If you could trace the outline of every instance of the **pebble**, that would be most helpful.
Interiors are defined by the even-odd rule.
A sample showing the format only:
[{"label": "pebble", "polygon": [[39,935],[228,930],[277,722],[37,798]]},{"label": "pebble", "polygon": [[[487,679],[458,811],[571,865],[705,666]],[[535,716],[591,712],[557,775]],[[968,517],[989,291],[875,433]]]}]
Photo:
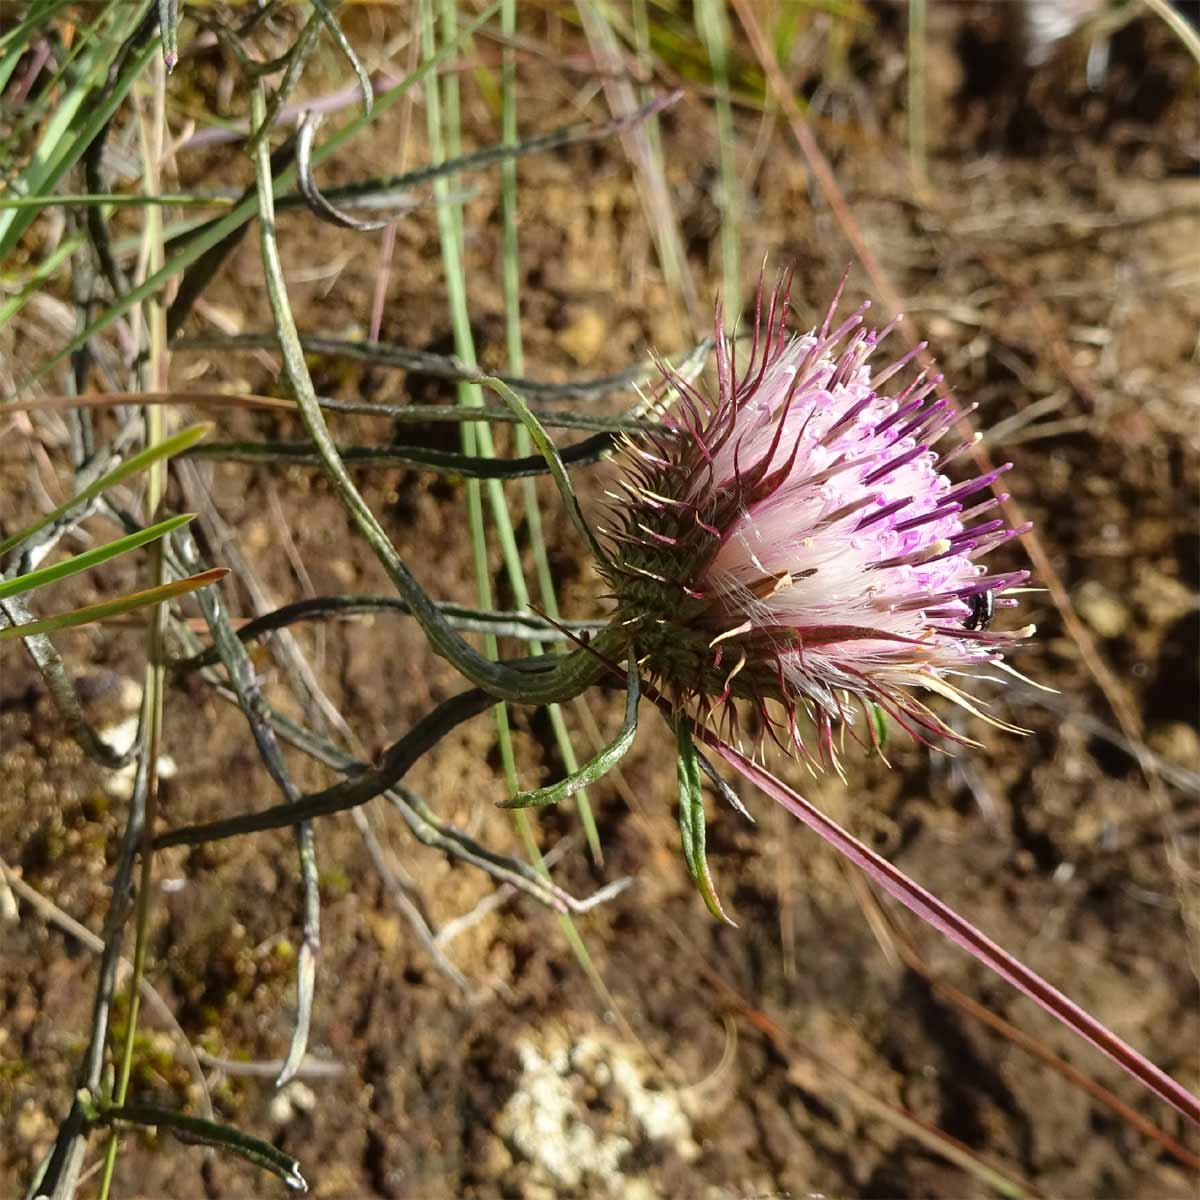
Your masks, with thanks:
[{"label": "pebble", "polygon": [[559,333],[556,340],[561,347],[581,366],[591,363],[596,357],[606,340],[608,329],[607,323],[597,311],[591,308],[585,308],[578,311],[569,325]]},{"label": "pebble", "polygon": [[292,1080],[272,1098],[269,1107],[269,1118],[277,1125],[285,1125],[295,1119],[297,1115],[310,1113],[316,1106],[317,1098],[313,1090],[300,1080]]},{"label": "pebble", "polygon": [[1118,638],[1127,630],[1131,617],[1129,608],[1120,598],[1097,581],[1089,579],[1076,589],[1073,599],[1076,609],[1081,617],[1096,633],[1105,638]]},{"label": "pebble", "polygon": [[[100,737],[118,753],[124,753],[132,746],[136,738],[138,726],[138,715],[132,715],[121,721],[97,731]],[[105,775],[103,785],[106,792],[116,798],[126,800],[132,797],[136,775],[137,765],[136,758],[121,768]],[[176,762],[170,755],[160,753],[157,764],[159,778],[164,780],[172,778],[177,774],[178,768]]]},{"label": "pebble", "polygon": [[1155,626],[1168,626],[1200,607],[1200,599],[1192,589],[1177,578],[1167,575],[1148,566],[1144,566],[1139,569],[1138,579],[1133,591],[1133,597],[1138,606],[1144,613],[1148,623]]},{"label": "pebble", "polygon": [[1173,722],[1154,729],[1148,737],[1148,744],[1155,752],[1171,762],[1183,767],[1194,770],[1200,770],[1200,733],[1190,725],[1184,722]]}]

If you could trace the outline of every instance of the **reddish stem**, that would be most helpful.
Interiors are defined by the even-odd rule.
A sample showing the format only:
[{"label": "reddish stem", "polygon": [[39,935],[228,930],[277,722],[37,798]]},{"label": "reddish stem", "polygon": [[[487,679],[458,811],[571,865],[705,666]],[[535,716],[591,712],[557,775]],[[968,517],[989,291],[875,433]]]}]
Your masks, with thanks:
[{"label": "reddish stem", "polygon": [[755,784],[862,870],[885,891],[1117,1063],[1136,1080],[1196,1124],[1200,1124],[1200,1100],[1067,997],[987,937],[957,913],[761,767],[707,731],[694,726],[694,735],[711,747],[748,780]]}]

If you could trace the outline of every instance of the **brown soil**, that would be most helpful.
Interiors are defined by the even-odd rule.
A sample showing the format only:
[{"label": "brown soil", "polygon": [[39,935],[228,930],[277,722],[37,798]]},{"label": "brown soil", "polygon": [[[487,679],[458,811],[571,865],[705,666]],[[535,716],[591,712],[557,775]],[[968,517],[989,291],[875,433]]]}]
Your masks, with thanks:
[{"label": "brown soil", "polygon": [[[1196,529],[1200,202],[1195,64],[1157,21],[1139,19],[1116,35],[1103,89],[1089,94],[1075,47],[1034,73],[1015,69],[1002,6],[933,6],[930,189],[912,192],[905,149],[902,9],[870,8],[876,34],[856,42],[843,75],[829,75],[821,21],[791,71],[859,223],[979,427],[1000,430],[988,453],[1015,461],[1011,486],[1096,647],[1142,724],[1141,743],[1172,766],[1162,810],[1050,595],[1027,597],[1040,636],[1017,665],[1058,695],[989,685],[997,714],[1031,730],[1024,739],[967,721],[984,750],[950,758],[894,741],[891,770],[851,755],[846,785],[775,763],[785,777],[1191,1088],[1200,1086],[1200,1011],[1182,907],[1196,917],[1198,576]],[[1176,1159],[1029,1055],[962,1013],[879,945],[856,890],[830,850],[743,787],[758,824],[711,810],[710,865],[739,929],[717,926],[689,885],[678,849],[670,733],[648,715],[622,771],[631,805],[610,779],[591,790],[606,862],[589,862],[573,808],[538,813],[541,846],[575,838],[555,877],[579,896],[628,873],[637,884],[576,922],[608,997],[588,981],[554,916],[523,897],[486,910],[444,949],[470,981],[470,999],[433,966],[347,815],[319,823],[323,934],[311,1052],[344,1068],[277,1097],[269,1080],[206,1069],[216,1113],[296,1154],[317,1197],[976,1197],[993,1191],[865,1105],[857,1091],[905,1108],[1047,1197],[1186,1197],[1197,1184]],[[554,380],[608,373],[697,336],[663,280],[625,153],[612,141],[527,159],[519,169],[528,374]],[[298,896],[293,838],[281,832],[164,853],[157,864],[149,975],[192,1044],[230,1060],[281,1058],[293,1023]],[[63,733],[26,658],[8,642],[0,653],[0,729],[9,800],[0,813],[0,853],[31,887],[98,932],[125,808]],[[22,902],[0,962],[0,1194],[19,1195],[68,1104],[95,988],[95,956]],[[317,472],[220,465],[209,476],[216,507],[275,604],[310,593],[388,591],[384,577]],[[296,629],[326,691],[372,755],[460,685],[406,618],[388,615]],[[799,323],[814,321],[852,257],[782,118],[737,115],[747,205],[743,261],[796,264]],[[238,713],[194,679],[169,692],[164,822],[174,825],[265,806],[279,799]],[[434,595],[472,602],[474,589],[461,482],[392,467],[360,478],[400,551]],[[383,234],[350,234],[293,213],[280,219],[281,244],[301,328],[341,337],[365,334]],[[892,910],[940,978],[1005,1016],[1200,1154],[1196,1132],[964,955]],[[717,147],[710,103],[691,93],[662,119],[668,182],[700,297],[718,290]],[[495,849],[521,853],[512,819],[491,807],[502,791],[492,722],[483,716],[431,754],[407,780],[441,816]],[[118,1159],[116,1196],[273,1196],[279,1188],[253,1169],[169,1141],[129,1136]],[[433,212],[423,210],[399,224],[382,339],[443,352],[451,346]],[[437,930],[494,893],[492,880],[414,842],[395,813],[376,801],[367,814],[404,886]],[[468,268],[475,337],[487,363],[504,361],[497,180],[470,177]],[[522,67],[522,123],[529,132],[605,111],[585,62],[532,53]],[[141,680],[141,633],[105,627],[59,638],[99,721],[119,714],[121,679]],[[219,276],[187,332],[270,326],[253,237]],[[321,393],[401,402],[453,399],[443,383],[320,356],[311,363]],[[167,1104],[198,1103],[180,1047],[151,1013],[138,1046],[136,1095]],[[176,352],[171,370],[180,389],[276,387],[274,356]],[[552,561],[569,616],[595,615],[599,582],[545,487]],[[321,176],[326,185],[395,168],[404,123],[398,107]],[[547,781],[563,771],[543,713],[513,712],[522,781]],[[8,437],[1,482],[8,528],[39,505],[23,440]],[[183,187],[249,179],[236,146],[178,156]],[[219,105],[212,50],[175,76],[181,103]],[[290,420],[222,410],[221,436],[298,436]],[[475,145],[495,141],[499,127],[470,74],[464,75],[466,127]],[[122,566],[54,597],[79,604],[135,582]],[[530,12],[532,42],[581,50],[569,28]],[[387,438],[383,422],[351,416],[337,426],[346,442]],[[403,26],[361,9],[349,25],[359,39]],[[301,787],[324,787],[329,772],[288,753]],[[275,659],[255,653],[268,697],[285,696]],[[330,55],[316,59],[307,87],[318,92],[343,66]],[[24,347],[5,347],[20,368],[42,356],[45,328]],[[620,701],[599,695],[592,708],[605,730],[620,722]],[[585,502],[599,498],[604,468],[581,474]],[[225,592],[235,614],[254,611],[236,581]],[[758,1011],[787,1033],[772,1040],[746,1017]],[[452,449],[457,435],[440,425],[422,437]],[[511,602],[493,546],[497,604]],[[407,161],[422,161],[418,108]],[[67,448],[46,443],[65,480]],[[849,301],[870,294],[856,268]]]}]

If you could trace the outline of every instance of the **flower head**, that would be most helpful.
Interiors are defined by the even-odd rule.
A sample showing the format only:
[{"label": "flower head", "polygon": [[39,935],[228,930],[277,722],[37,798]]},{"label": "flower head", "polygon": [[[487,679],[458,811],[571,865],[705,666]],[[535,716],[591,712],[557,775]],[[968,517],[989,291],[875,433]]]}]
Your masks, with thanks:
[{"label": "flower head", "polygon": [[[1006,593],[1029,578],[1024,570],[989,576],[979,558],[1022,532],[987,514],[1008,497],[991,495],[992,482],[1011,465],[956,483],[943,470],[973,444],[969,441],[941,455],[933,448],[962,415],[949,400],[933,397],[942,377],[920,372],[906,384],[888,388],[923,346],[874,374],[867,362],[887,333],[863,326],[865,308],[831,329],[837,297],[821,328],[799,337],[787,334],[787,283],[772,294],[764,314],[761,288],[749,363],[740,371],[717,314],[717,396],[710,401],[680,378],[669,376],[677,404],[664,417],[668,432],[628,441],[609,539],[614,551],[604,568],[618,605],[617,617],[644,669],[673,704],[704,720],[737,722],[731,697],[753,700],[773,737],[782,723],[792,744],[808,752],[796,719],[803,710],[816,728],[821,756],[836,763],[832,727],[855,724],[854,708],[875,705],[919,738],[956,736],[911,690],[933,691],[974,709],[951,679],[999,660],[1004,646],[1033,632],[990,629],[992,611],[1017,605]],[[782,707],[783,721],[767,707],[772,700]]]}]

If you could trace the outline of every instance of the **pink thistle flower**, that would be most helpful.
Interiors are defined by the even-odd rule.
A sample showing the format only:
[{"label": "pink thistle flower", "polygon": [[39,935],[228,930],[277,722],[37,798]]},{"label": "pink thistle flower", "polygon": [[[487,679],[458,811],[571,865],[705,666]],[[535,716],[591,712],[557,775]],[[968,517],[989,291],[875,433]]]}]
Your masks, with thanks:
[{"label": "pink thistle flower", "polygon": [[[862,325],[865,306],[835,329],[831,327],[841,288],[821,328],[798,337],[787,335],[787,280],[763,308],[760,288],[750,362],[740,373],[717,311],[717,397],[711,402],[677,376],[668,375],[679,405],[663,417],[671,432],[628,443],[608,537],[615,550],[605,568],[623,626],[643,668],[677,708],[690,710],[701,722],[737,725],[731,698],[750,699],[776,741],[781,723],[792,744],[807,754],[796,716],[804,710],[817,731],[820,757],[836,766],[833,725],[853,725],[855,702],[867,712],[866,728],[874,740],[873,703],[920,739],[957,736],[912,691],[932,691],[979,712],[952,680],[1001,661],[1004,648],[1034,631],[990,629],[992,612],[1017,605],[1007,593],[1029,578],[1026,570],[990,575],[978,560],[989,551],[1023,532],[986,515],[1006,499],[989,494],[990,484],[1010,466],[955,484],[943,468],[970,447],[970,441],[941,456],[934,448],[961,415],[948,400],[932,398],[941,378],[922,371],[898,390],[884,389],[920,351],[873,373],[867,361],[892,327],[877,332]],[[783,722],[766,707],[770,700],[783,706]]]}]

